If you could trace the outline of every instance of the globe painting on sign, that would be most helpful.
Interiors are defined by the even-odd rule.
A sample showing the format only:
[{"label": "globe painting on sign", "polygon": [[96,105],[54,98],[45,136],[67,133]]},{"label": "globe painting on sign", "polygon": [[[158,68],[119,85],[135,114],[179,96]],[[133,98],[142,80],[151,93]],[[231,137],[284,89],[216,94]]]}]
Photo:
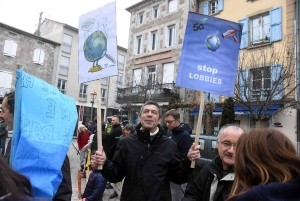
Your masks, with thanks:
[{"label": "globe painting on sign", "polygon": [[90,68],[88,72],[96,72],[101,70],[104,68],[100,65],[98,65],[98,61],[105,56],[113,63],[115,63],[115,61],[112,57],[107,54],[106,55],[107,49],[107,39],[103,32],[99,30],[98,30],[94,32],[85,40],[85,41],[83,49],[84,49],[84,55],[86,60],[90,62],[93,62],[93,66]]}]

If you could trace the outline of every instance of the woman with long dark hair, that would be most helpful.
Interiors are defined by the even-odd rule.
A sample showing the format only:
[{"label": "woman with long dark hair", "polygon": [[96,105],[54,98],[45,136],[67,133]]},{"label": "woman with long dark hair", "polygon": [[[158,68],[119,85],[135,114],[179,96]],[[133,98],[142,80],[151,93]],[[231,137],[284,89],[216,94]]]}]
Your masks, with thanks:
[{"label": "woman with long dark hair", "polygon": [[237,143],[235,153],[235,180],[228,201],[269,200],[267,201],[292,200],[300,200],[300,158],[297,157],[296,151],[293,143],[283,134],[275,129],[267,128],[265,129],[254,129],[240,137]]}]

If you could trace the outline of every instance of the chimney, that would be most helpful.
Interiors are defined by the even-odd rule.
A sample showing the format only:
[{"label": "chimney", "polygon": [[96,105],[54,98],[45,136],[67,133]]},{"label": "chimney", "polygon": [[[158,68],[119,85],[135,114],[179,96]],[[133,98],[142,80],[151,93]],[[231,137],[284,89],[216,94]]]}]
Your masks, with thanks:
[{"label": "chimney", "polygon": [[37,35],[40,36],[40,27],[41,25],[43,12],[41,12],[40,15],[38,26]]}]

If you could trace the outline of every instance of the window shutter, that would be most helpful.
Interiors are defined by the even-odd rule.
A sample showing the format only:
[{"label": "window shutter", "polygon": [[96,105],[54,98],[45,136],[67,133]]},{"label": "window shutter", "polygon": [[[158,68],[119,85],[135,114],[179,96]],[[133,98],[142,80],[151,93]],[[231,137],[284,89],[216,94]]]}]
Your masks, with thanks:
[{"label": "window shutter", "polygon": [[270,42],[273,42],[278,41],[282,39],[282,7],[276,7],[278,8],[271,9],[270,12]]},{"label": "window shutter", "polygon": [[244,70],[239,72],[239,92],[241,97],[243,101],[246,101],[247,100],[248,92],[248,88],[247,84],[248,78],[248,74],[249,70]]},{"label": "window shutter", "polygon": [[243,24],[242,34],[240,46],[240,49],[243,49],[248,47],[248,18],[245,18],[238,21],[238,22],[242,24]]},{"label": "window shutter", "polygon": [[13,41],[10,42],[12,42],[11,47],[11,52],[10,53],[12,57],[16,57],[17,45],[18,44]]},{"label": "window shutter", "polygon": [[275,100],[280,100],[283,96],[283,92],[284,92],[283,88],[282,69],[282,64],[278,64],[280,65],[275,65],[271,66],[271,70],[272,92],[272,99]]},{"label": "window shutter", "polygon": [[34,49],[33,62],[34,63],[38,64],[39,62],[40,50],[38,49]]},{"label": "window shutter", "polygon": [[209,13],[209,2],[204,2],[204,12],[202,12],[206,15],[210,14]]},{"label": "window shutter", "polygon": [[39,64],[43,65],[44,61],[45,52],[42,50],[40,50],[40,53]]},{"label": "window shutter", "polygon": [[12,41],[9,40],[5,40],[4,48],[3,55],[11,56],[10,55],[11,49],[11,45]]},{"label": "window shutter", "polygon": [[223,6],[224,1],[222,0],[218,0],[218,12],[222,11],[223,9],[223,8],[224,4]]}]

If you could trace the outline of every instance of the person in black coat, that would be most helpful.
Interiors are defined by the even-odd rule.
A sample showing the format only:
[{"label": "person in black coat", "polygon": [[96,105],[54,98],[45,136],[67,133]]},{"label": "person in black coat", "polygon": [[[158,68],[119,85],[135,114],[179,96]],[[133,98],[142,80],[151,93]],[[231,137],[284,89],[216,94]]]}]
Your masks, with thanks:
[{"label": "person in black coat", "polygon": [[123,133],[122,128],[120,124],[120,120],[119,116],[116,115],[112,117],[112,125],[113,127],[111,133],[110,132],[107,145],[108,149],[108,156],[107,154],[108,159],[112,160],[113,157],[115,152],[116,147],[120,137]]},{"label": "person in black coat", "polygon": [[[177,110],[173,109],[171,109],[165,113],[164,118],[166,125],[168,129],[169,133],[171,133],[170,137],[177,145],[179,151],[183,159],[186,159],[187,155],[188,152],[192,144],[192,139],[190,135],[192,133],[192,129],[189,125],[180,122],[180,114]],[[176,184],[172,182],[170,184],[172,196],[172,201],[181,201],[184,195],[185,187],[186,189],[186,184]],[[192,171],[189,176],[189,180],[192,180]]]},{"label": "person in black coat", "polygon": [[166,136],[164,131],[160,125],[162,119],[160,107],[156,102],[147,102],[141,108],[139,116],[140,123],[136,127],[137,134],[132,134],[122,138],[119,141],[114,156],[112,160],[106,159],[105,153],[97,151],[93,157],[98,165],[103,165],[102,174],[109,182],[118,182],[124,180],[120,201],[131,201],[158,200],[171,201],[170,181],[180,184],[187,182],[187,175],[191,170],[190,165],[192,160],[196,160],[200,158],[199,145],[192,145],[188,154],[188,160],[182,160],[175,142]]}]

